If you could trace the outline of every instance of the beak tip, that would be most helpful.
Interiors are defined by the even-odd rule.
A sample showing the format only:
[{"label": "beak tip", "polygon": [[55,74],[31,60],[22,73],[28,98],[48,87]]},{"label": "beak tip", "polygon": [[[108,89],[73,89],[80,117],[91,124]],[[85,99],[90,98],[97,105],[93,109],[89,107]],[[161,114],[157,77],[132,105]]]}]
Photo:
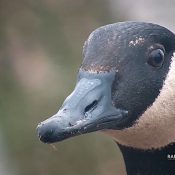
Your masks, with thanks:
[{"label": "beak tip", "polygon": [[37,135],[37,136],[40,138],[38,139],[44,143],[48,143],[48,141],[51,137],[52,139],[53,131],[52,129],[48,129],[47,125],[43,123],[39,123],[36,129]]},{"label": "beak tip", "polygon": [[44,122],[39,123],[36,129],[37,135],[38,136],[40,141],[44,143],[48,144],[56,142],[60,140],[64,137],[64,132],[62,131],[64,131],[61,124],[63,123],[58,123],[57,120],[53,119],[49,120],[45,120]]}]

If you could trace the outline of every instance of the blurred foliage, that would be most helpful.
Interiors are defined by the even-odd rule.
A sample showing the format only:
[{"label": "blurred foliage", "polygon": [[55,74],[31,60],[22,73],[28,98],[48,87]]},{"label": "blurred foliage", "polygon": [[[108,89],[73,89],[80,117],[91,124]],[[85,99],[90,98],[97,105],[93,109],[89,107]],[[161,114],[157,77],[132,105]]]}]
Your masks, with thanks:
[{"label": "blurred foliage", "polygon": [[56,145],[57,151],[51,146],[42,144],[38,139],[36,133],[36,129],[37,123],[47,118],[56,112],[66,96],[70,93],[75,84],[76,76],[77,71],[82,59],[81,53],[83,44],[91,31],[98,27],[112,22],[108,6],[108,1],[102,0],[78,0],[74,1],[68,0],[12,0],[14,1],[1,0],[0,5],[0,79],[1,83],[0,90],[0,122],[6,145],[10,158],[10,162],[15,166],[18,175],[29,175],[33,174],[42,175],[76,175],[80,174],[89,175],[112,175],[117,173],[122,175],[124,170],[119,150],[116,148],[116,144],[110,139],[99,133],[90,134],[70,139]]}]

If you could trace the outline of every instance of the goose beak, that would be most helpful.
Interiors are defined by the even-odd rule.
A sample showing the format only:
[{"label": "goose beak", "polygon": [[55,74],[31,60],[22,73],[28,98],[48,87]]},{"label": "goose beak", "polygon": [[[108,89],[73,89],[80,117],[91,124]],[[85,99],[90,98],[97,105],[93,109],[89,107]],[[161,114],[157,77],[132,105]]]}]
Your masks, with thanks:
[{"label": "goose beak", "polygon": [[117,127],[127,115],[127,111],[120,109],[118,109],[112,105],[111,92],[111,88],[115,75],[113,72],[102,73],[98,74],[92,74],[85,72],[79,72],[79,80],[74,90],[67,98],[60,109],[55,115],[48,119],[40,123],[37,128],[38,135],[41,141],[45,143],[52,143],[56,142],[75,136],[82,134],[88,133],[99,130],[110,129],[117,128]]}]

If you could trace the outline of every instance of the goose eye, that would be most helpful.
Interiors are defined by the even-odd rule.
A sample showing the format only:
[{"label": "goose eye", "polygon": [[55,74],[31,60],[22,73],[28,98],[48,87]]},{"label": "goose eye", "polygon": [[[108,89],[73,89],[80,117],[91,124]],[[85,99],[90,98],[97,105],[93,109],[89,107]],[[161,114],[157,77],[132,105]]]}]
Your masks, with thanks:
[{"label": "goose eye", "polygon": [[161,67],[163,63],[164,59],[164,51],[160,49],[155,49],[157,50],[153,50],[149,55],[149,57],[147,61],[148,64],[154,67]]}]

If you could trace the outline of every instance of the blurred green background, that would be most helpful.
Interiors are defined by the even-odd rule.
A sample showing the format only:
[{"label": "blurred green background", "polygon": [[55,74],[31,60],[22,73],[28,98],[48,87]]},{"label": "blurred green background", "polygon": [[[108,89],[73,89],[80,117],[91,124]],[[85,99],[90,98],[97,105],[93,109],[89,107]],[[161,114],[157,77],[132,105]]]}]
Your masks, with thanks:
[{"label": "blurred green background", "polygon": [[[173,9],[171,13],[169,8],[175,7],[175,3],[170,0],[167,1],[157,0],[153,2],[148,0],[146,4],[141,0],[135,0],[130,9],[131,0],[78,0],[74,1],[70,0],[12,0],[14,1],[1,0],[0,3],[0,101],[0,175],[86,175],[125,175],[125,171],[121,154],[115,142],[110,138],[100,133],[94,133],[73,138],[57,144],[55,144],[56,149],[52,146],[41,143],[37,137],[36,130],[37,124],[57,112],[65,97],[70,94],[75,85],[76,75],[82,60],[82,47],[89,34],[95,29],[103,25],[120,21],[129,20],[137,20],[158,22],[172,29],[174,27],[170,19],[174,19],[175,14]],[[165,8],[168,12],[168,23],[165,15]],[[154,7],[144,9],[144,7]],[[158,5],[154,2],[156,2],[162,5]],[[148,13],[147,9],[151,10]]]}]

